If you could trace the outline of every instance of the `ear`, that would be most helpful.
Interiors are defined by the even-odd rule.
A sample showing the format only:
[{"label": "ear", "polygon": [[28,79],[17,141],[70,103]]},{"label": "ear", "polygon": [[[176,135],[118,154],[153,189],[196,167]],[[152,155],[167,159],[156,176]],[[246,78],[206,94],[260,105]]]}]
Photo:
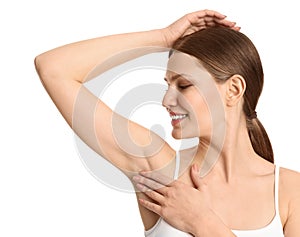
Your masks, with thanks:
[{"label": "ear", "polygon": [[234,106],[239,103],[239,102],[243,97],[244,93],[246,89],[246,83],[243,77],[239,75],[233,75],[232,77],[227,80],[226,97],[226,104],[229,106]]}]

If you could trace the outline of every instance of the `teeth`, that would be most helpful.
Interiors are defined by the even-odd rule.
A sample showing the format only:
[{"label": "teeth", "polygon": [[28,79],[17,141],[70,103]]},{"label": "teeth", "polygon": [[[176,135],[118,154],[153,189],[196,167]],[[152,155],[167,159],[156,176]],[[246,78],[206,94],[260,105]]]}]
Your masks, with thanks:
[{"label": "teeth", "polygon": [[188,116],[185,114],[183,115],[173,115],[171,116],[172,120],[176,120],[185,118],[186,117]]}]

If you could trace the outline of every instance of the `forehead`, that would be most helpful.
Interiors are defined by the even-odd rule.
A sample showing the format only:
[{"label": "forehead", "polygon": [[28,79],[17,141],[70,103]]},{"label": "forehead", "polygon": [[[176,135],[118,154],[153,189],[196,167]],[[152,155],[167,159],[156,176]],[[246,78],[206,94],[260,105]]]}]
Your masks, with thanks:
[{"label": "forehead", "polygon": [[190,55],[184,53],[178,52],[174,52],[169,59],[167,67],[166,77],[168,80],[175,79],[179,77],[181,77],[189,80],[202,79],[206,79],[211,78],[211,76],[208,72],[201,64],[198,59]]}]

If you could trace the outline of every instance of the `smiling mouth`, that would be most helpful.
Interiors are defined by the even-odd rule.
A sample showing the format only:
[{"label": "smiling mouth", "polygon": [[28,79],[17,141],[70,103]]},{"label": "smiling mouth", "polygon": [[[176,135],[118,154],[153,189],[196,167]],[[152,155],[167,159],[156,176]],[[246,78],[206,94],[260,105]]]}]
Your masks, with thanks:
[{"label": "smiling mouth", "polygon": [[185,118],[187,117],[187,114],[180,114],[170,113],[170,116],[172,120],[171,122],[172,126],[174,126],[179,123]]},{"label": "smiling mouth", "polygon": [[180,120],[188,116],[185,114],[181,114],[179,115],[171,115],[172,120]]}]

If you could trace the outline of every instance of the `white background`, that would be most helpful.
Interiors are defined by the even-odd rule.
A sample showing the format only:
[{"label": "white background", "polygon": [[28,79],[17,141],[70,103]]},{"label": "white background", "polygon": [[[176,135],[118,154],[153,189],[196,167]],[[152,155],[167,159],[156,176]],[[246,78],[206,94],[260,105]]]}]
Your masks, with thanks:
[{"label": "white background", "polygon": [[43,88],[35,71],[33,61],[36,55],[57,46],[84,39],[110,34],[154,29],[166,26],[186,13],[206,8],[217,10],[227,15],[229,19],[237,22],[256,45],[261,56],[265,73],[265,87],[257,110],[259,118],[264,125],[271,139],[274,149],[277,164],[300,172],[299,147],[300,120],[298,103],[300,99],[299,87],[300,83],[299,68],[300,40],[297,1],[288,0],[284,1],[206,1],[186,0],[140,1],[136,0],[124,1],[111,0],[106,2],[89,0],[81,1],[76,0],[70,1],[55,0],[49,1],[29,1],[2,1],[0,5],[1,35],[0,54],[1,66],[0,107],[1,111],[0,124],[1,147],[0,152],[0,236],[73,236],[143,236],[143,227],[140,220],[134,195],[117,191],[107,187],[94,179],[84,167],[77,154],[71,129],[67,125]]}]

